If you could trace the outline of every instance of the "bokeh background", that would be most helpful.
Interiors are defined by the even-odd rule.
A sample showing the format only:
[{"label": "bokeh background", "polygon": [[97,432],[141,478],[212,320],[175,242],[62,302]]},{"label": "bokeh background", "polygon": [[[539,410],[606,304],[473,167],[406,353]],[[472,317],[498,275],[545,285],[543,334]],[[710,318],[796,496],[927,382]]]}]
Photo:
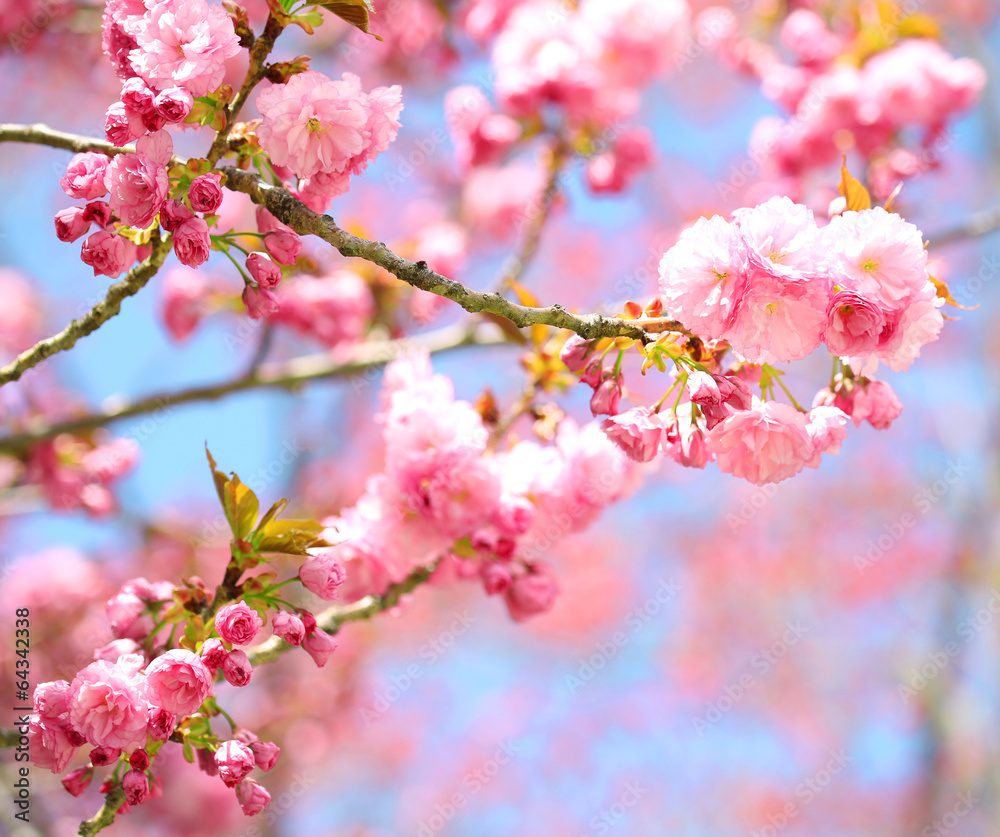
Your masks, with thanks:
[{"label": "bokeh background", "polygon": [[[422,589],[397,613],[345,628],[335,659],[322,671],[292,654],[254,674],[254,689],[220,694],[262,736],[282,743],[284,764],[267,779],[274,800],[267,816],[245,819],[222,784],[179,762],[164,773],[165,795],[109,829],[109,834],[359,836],[496,835],[806,835],[824,837],[996,834],[1000,824],[1000,568],[997,537],[999,239],[989,235],[935,247],[933,238],[1000,198],[1000,103],[993,67],[1000,41],[992,2],[949,27],[947,47],[984,62],[992,79],[980,109],[955,124],[943,166],[904,187],[899,210],[922,229],[957,300],[969,306],[906,374],[886,374],[906,407],[890,431],[854,428],[840,455],[776,487],[756,488],[715,471],[683,471],[669,462],[648,469],[631,497],[607,510],[592,530],[561,542],[551,553],[563,591],[552,613],[519,626],[475,584]],[[139,441],[142,460],[117,488],[120,510],[105,519],[48,512],[37,495],[15,490],[0,498],[1,624],[6,634],[13,607],[32,602],[39,679],[71,674],[103,635],[103,603],[126,578],[198,575],[212,584],[225,559],[204,451],[206,442],[223,468],[260,481],[262,502],[288,497],[302,513],[329,514],[352,502],[382,459],[377,426],[378,374],[284,391],[251,392],[114,424],[113,432]],[[656,133],[657,163],[626,195],[593,196],[573,165],[525,282],[541,299],[585,311],[654,295],[658,256],[699,213],[731,210],[720,189],[743,161],[754,121],[775,111],[755,85],[705,55],[645,93],[641,118]],[[462,60],[451,60],[415,22],[385,45],[356,41],[344,27],[320,30],[321,49],[294,37],[281,53],[314,52],[314,67],[332,75],[353,68],[367,83],[403,83],[406,107],[399,139],[332,210],[339,221],[390,243],[409,241],[453,199],[457,178],[441,105],[444,89],[489,78],[486,60],[467,44],[450,44]],[[156,279],[98,333],[48,363],[47,375],[93,408],[117,394],[142,395],[225,379],[250,363],[260,336],[242,315],[220,313],[179,346],[163,327]],[[93,303],[106,288],[52,232],[52,215],[67,202],[58,187],[69,153],[5,144],[0,147],[0,265],[28,276],[43,300],[47,332]],[[44,48],[0,54],[0,108],[4,121],[36,122],[96,136],[117,89],[91,38],[62,35],[60,56]],[[489,385],[504,404],[516,398],[524,382],[517,348],[472,348],[433,360],[469,401]],[[32,834],[68,834],[98,807],[95,792],[74,801],[46,771],[33,770]],[[458,279],[487,289],[512,242],[485,240],[471,250]],[[806,401],[829,369],[810,359],[794,368],[788,385]],[[290,357],[317,346],[278,333],[270,357]],[[562,403],[571,415],[587,420],[587,393],[572,391]],[[215,254],[208,266],[226,281],[228,263]],[[426,328],[460,319],[448,306]],[[195,154],[198,138],[183,136],[178,150]],[[14,828],[4,803],[0,830]]]}]

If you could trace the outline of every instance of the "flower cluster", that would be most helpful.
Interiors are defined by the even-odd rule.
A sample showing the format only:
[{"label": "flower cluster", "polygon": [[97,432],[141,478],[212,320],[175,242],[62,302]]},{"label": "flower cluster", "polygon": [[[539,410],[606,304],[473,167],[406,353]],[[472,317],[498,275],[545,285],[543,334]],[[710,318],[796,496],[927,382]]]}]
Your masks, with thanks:
[{"label": "flower cluster", "polygon": [[385,406],[380,416],[386,448],[386,470],[370,477],[357,503],[326,523],[344,542],[333,550],[350,572],[344,594],[350,598],[381,591],[404,578],[415,568],[437,563],[437,577],[479,578],[489,596],[502,594],[511,617],[518,621],[551,608],[558,590],[553,574],[542,558],[558,540],[589,525],[603,508],[621,497],[629,487],[633,468],[595,423],[579,429],[569,419],[562,420],[553,446],[522,439],[507,451],[492,453],[489,429],[472,404],[455,399],[449,379],[432,373],[426,353],[394,361],[386,370]]}]

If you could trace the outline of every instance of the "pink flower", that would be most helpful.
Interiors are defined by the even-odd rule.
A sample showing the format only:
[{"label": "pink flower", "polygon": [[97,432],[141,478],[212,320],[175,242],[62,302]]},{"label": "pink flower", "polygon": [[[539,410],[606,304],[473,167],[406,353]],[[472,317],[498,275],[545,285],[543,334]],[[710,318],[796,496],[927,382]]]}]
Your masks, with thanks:
[{"label": "pink flower", "polygon": [[676,415],[669,415],[665,418],[666,432],[663,448],[680,466],[703,469],[712,458],[706,445],[705,424],[692,418],[692,402],[679,405]]},{"label": "pink flower", "polygon": [[281,752],[280,747],[272,742],[256,741],[249,743],[249,747],[254,757],[255,763],[257,768],[265,772],[270,771],[277,763]]},{"label": "pink flower", "polygon": [[302,647],[310,656],[319,668],[324,667],[331,655],[339,645],[332,636],[321,629],[316,628],[313,632],[307,635],[302,643]]},{"label": "pink flower", "polygon": [[480,565],[480,574],[485,592],[489,596],[505,593],[510,587],[512,582],[512,574],[509,566],[498,561],[488,560],[483,560]]},{"label": "pink flower", "polygon": [[251,643],[264,623],[260,615],[243,601],[232,603],[220,608],[215,617],[215,627],[222,639],[235,646],[246,646]]},{"label": "pink flower", "polygon": [[827,311],[828,322],[826,328],[824,339],[833,354],[838,356],[855,357],[865,356],[875,351],[885,324],[885,317],[880,306],[858,293],[844,290],[837,293],[830,300]]},{"label": "pink flower", "polygon": [[146,669],[149,699],[152,703],[180,716],[185,716],[197,710],[209,695],[212,688],[212,675],[198,654],[184,649],[173,649],[161,655],[152,661]]},{"label": "pink flower", "polygon": [[178,267],[167,271],[163,278],[163,289],[161,303],[161,314],[171,336],[178,341],[185,339],[197,326],[204,314],[208,291],[203,275],[187,267]]},{"label": "pink flower", "polygon": [[290,326],[300,333],[311,337],[330,347],[346,342],[353,342],[363,337],[375,310],[375,302],[369,285],[355,272],[345,269],[337,269],[327,275],[315,278],[303,277],[283,285],[278,294],[280,307],[273,320]]},{"label": "pink flower", "polygon": [[64,680],[41,683],[35,688],[32,699],[34,711],[44,721],[53,723],[65,721],[67,716],[69,706],[70,684]]},{"label": "pink flower", "polygon": [[512,619],[516,622],[522,622],[532,617],[548,611],[552,608],[559,590],[555,577],[547,564],[535,563],[529,567],[527,572],[514,576],[509,587],[504,595],[507,608]]},{"label": "pink flower", "polygon": [[848,436],[845,427],[848,417],[843,411],[836,407],[830,406],[816,406],[808,413],[806,430],[813,444],[814,455],[810,461],[806,463],[806,467],[818,468],[823,453],[839,453],[842,441]]},{"label": "pink flower", "polygon": [[195,217],[194,213],[184,204],[173,199],[167,199],[163,203],[160,209],[160,222],[162,227],[167,231],[173,233],[180,227],[182,223]]},{"label": "pink flower", "polygon": [[119,147],[123,147],[136,138],[141,136],[146,132],[146,128],[140,115],[127,110],[121,102],[116,102],[107,109],[105,124],[105,133],[107,140]]},{"label": "pink flower", "polygon": [[120,98],[126,109],[140,115],[144,115],[153,110],[154,93],[140,77],[133,77],[126,80],[123,85]]},{"label": "pink flower", "polygon": [[94,660],[105,660],[111,662],[115,662],[122,656],[129,654],[141,653],[141,648],[137,642],[132,639],[124,638],[115,640],[94,651]]},{"label": "pink flower", "polygon": [[58,211],[55,216],[55,226],[57,237],[60,241],[69,242],[75,241],[89,230],[91,223],[85,216],[85,210],[81,207],[74,206]]},{"label": "pink flower", "polygon": [[81,742],[79,734],[64,722],[49,722],[34,714],[29,717],[28,733],[30,758],[32,763],[44,769],[48,769],[57,774],[65,770]]},{"label": "pink flower", "polygon": [[651,461],[660,451],[665,432],[665,428],[662,418],[647,407],[637,407],[603,421],[602,428],[607,436],[627,454],[632,461],[643,462]]},{"label": "pink flower", "polygon": [[265,288],[256,288],[246,285],[242,294],[242,299],[249,315],[253,319],[258,319],[277,313],[279,306],[278,301],[273,292]]},{"label": "pink flower", "polygon": [[244,779],[253,769],[255,765],[255,758],[253,752],[243,743],[237,740],[229,740],[222,743],[216,751],[214,757],[220,777],[228,787],[233,787]]},{"label": "pink flower", "polygon": [[143,639],[153,627],[153,621],[146,611],[146,603],[136,595],[124,592],[119,592],[106,603],[105,611],[111,631],[116,638]]},{"label": "pink flower", "polygon": [[622,382],[620,377],[612,375],[606,378],[595,388],[589,405],[593,416],[606,415],[613,416],[617,414],[622,392]]},{"label": "pink flower", "polygon": [[128,57],[131,50],[136,47],[136,43],[127,30],[135,19],[145,14],[145,6],[138,0],[109,0],[105,7],[102,23],[102,47],[115,69],[116,73],[120,78],[125,79],[135,75]]},{"label": "pink flower", "polygon": [[162,164],[158,164],[144,154],[134,153],[124,153],[116,156],[108,166],[105,181],[110,193],[109,204],[125,225],[141,228],[147,227],[156,215],[166,197],[169,187],[166,170]]},{"label": "pink flower", "polygon": [[276,261],[285,265],[295,265],[302,248],[302,242],[300,236],[292,230],[283,229],[269,232],[264,236],[264,245],[271,257]]},{"label": "pink flower", "polygon": [[706,421],[706,428],[710,430],[730,415],[733,409],[748,409],[752,402],[752,394],[748,385],[738,377],[706,373],[699,370],[690,373],[687,385],[691,402],[698,405]]},{"label": "pink flower", "polygon": [[83,216],[89,223],[93,223],[102,228],[107,229],[112,219],[112,211],[109,204],[103,201],[91,201],[86,204],[83,211]]},{"label": "pink flower", "polygon": [[748,276],[747,249],[737,228],[719,216],[699,219],[694,225],[682,233],[679,240],[662,258],[659,268],[659,284],[665,314],[675,318],[704,338],[715,339],[722,337],[734,320],[747,286]]},{"label": "pink flower", "polygon": [[251,276],[261,288],[274,288],[279,284],[282,278],[281,268],[267,255],[259,252],[252,252],[247,259],[246,266]]},{"label": "pink flower", "polygon": [[322,554],[308,557],[303,563],[299,572],[299,577],[303,585],[314,594],[325,600],[334,600],[339,598],[338,589],[344,582],[346,577],[343,566],[330,554]]},{"label": "pink flower", "polygon": [[162,90],[154,97],[153,104],[156,111],[167,123],[174,123],[183,122],[188,116],[193,108],[194,98],[188,90],[182,87],[169,87]]},{"label": "pink flower", "polygon": [[871,380],[863,384],[856,384],[852,392],[851,409],[848,411],[856,427],[866,420],[876,429],[887,429],[901,413],[903,408],[901,401],[887,382]]},{"label": "pink flower", "polygon": [[81,261],[93,268],[95,276],[105,275],[115,279],[119,276],[126,266],[125,249],[125,242],[123,238],[117,235],[113,235],[103,230],[99,230],[88,237],[82,246],[81,255]]},{"label": "pink flower", "polygon": [[60,180],[60,184],[66,194],[71,197],[86,200],[91,200],[103,196],[108,190],[105,184],[105,173],[109,163],[108,158],[105,154],[93,152],[78,153],[71,159],[64,177]]},{"label": "pink flower", "polygon": [[774,401],[762,402],[755,398],[750,409],[736,412],[709,432],[707,439],[708,450],[714,455],[721,470],[759,485],[781,481],[800,472],[813,455],[813,444],[807,431],[805,417],[789,405]]},{"label": "pink flower", "polygon": [[587,364],[587,360],[594,347],[593,342],[585,340],[578,335],[572,334],[563,345],[560,351],[560,359],[566,365],[570,372],[579,373],[583,371]]},{"label": "pink flower", "polygon": [[151,709],[148,727],[148,732],[149,736],[152,740],[165,741],[170,737],[176,724],[176,715],[161,707],[155,707]]},{"label": "pink flower", "polygon": [[498,161],[521,135],[522,129],[518,122],[505,114],[497,113],[487,100],[481,89],[473,85],[464,85],[452,89],[446,95],[444,104],[446,121],[456,149],[456,157],[459,167],[463,170]]},{"label": "pink flower", "polygon": [[223,197],[221,185],[221,172],[210,172],[197,177],[191,182],[188,193],[188,197],[192,209],[197,212],[206,213],[213,213],[220,207]]},{"label": "pink flower", "polygon": [[228,653],[223,663],[223,673],[226,681],[237,687],[246,686],[250,681],[252,674],[252,667],[248,657],[242,650],[234,649]]},{"label": "pink flower", "polygon": [[213,673],[224,664],[225,660],[229,653],[223,644],[222,640],[218,638],[213,637],[206,640],[203,644],[200,653],[204,665]]},{"label": "pink flower", "polygon": [[825,244],[815,224],[812,211],[803,205],[795,203],[787,197],[775,197],[755,207],[739,209],[733,213],[733,221],[745,243],[751,267],[784,282],[797,282],[807,280],[815,276],[822,266],[825,255]]},{"label": "pink flower", "polygon": [[82,669],[72,681],[69,705],[69,719],[74,728],[88,741],[96,747],[107,746],[128,751],[143,746],[146,740],[149,716],[145,681],[138,675],[130,675],[116,663],[97,661]]},{"label": "pink flower", "polygon": [[204,96],[218,87],[223,81],[226,61],[239,53],[240,46],[229,15],[220,7],[208,4],[203,0],[166,0],[150,7],[144,16],[135,20],[130,32],[138,45],[129,55],[132,66],[149,84],[159,89],[175,86],[183,87],[196,97]]},{"label": "pink flower", "polygon": [[651,134],[646,128],[629,128],[621,135],[610,150],[592,157],[588,162],[586,173],[587,181],[591,190],[596,193],[620,193],[629,187],[635,177],[653,161],[653,139]]},{"label": "pink flower", "polygon": [[95,766],[105,766],[115,763],[120,757],[122,752],[120,748],[114,747],[103,746],[93,748],[89,754],[90,761]]},{"label": "pink flower", "polygon": [[133,806],[140,804],[146,800],[149,796],[149,784],[147,775],[145,773],[135,769],[130,769],[125,774],[122,780],[122,786],[125,793],[126,803]]},{"label": "pink flower", "polygon": [[299,177],[310,177],[319,172],[344,172],[349,160],[363,150],[365,143],[363,132],[368,121],[367,102],[354,85],[346,81],[334,81],[315,70],[293,75],[284,85],[275,85],[258,95],[257,107],[264,118],[257,132],[261,145],[275,163],[289,168]]},{"label": "pink flower", "polygon": [[93,776],[93,768],[79,768],[72,771],[62,778],[62,784],[70,794],[76,797],[81,796],[90,784]]},{"label": "pink flower", "polygon": [[272,628],[274,634],[294,646],[300,645],[305,636],[305,628],[301,619],[294,614],[284,611],[277,611],[272,618]]},{"label": "pink flower", "polygon": [[173,233],[173,244],[174,252],[181,263],[188,267],[195,268],[207,261],[210,252],[211,242],[207,223],[203,218],[195,217],[182,222]]},{"label": "pink flower", "polygon": [[269,792],[252,779],[244,779],[236,788],[236,794],[238,802],[245,816],[253,816],[258,814],[268,806],[271,800]]}]

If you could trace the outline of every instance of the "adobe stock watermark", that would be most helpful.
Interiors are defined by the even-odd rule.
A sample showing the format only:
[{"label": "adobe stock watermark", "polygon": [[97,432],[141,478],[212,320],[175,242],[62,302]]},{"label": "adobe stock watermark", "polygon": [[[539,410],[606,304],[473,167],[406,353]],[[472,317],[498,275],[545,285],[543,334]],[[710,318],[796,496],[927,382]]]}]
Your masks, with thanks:
[{"label": "adobe stock watermark", "polygon": [[233,837],[264,837],[273,833],[272,826],[294,806],[316,783],[315,779],[310,775],[296,774],[286,789],[272,798],[270,804],[258,815],[254,818],[254,822],[243,831]]},{"label": "adobe stock watermark", "polygon": [[963,642],[949,641],[941,648],[928,654],[920,664],[911,668],[908,674],[906,684],[898,684],[897,691],[905,706],[921,692],[945,670],[953,660],[961,654],[962,647],[992,624],[1000,610],[1000,591],[995,590],[986,604],[970,616],[958,622],[956,626],[956,634]]},{"label": "adobe stock watermark", "polygon": [[921,832],[921,837],[946,837],[964,817],[971,813],[981,800],[969,792],[962,792],[956,797],[956,801],[952,808],[938,819],[933,820],[931,824],[923,828]]},{"label": "adobe stock watermark", "polygon": [[447,629],[420,647],[418,654],[423,664],[410,663],[402,674],[391,675],[389,685],[377,692],[370,708],[362,706],[359,711],[365,723],[369,725],[376,721],[388,711],[392,704],[399,700],[424,674],[427,668],[434,665],[477,620],[467,610],[463,610],[451,623]]},{"label": "adobe stock watermark", "polygon": [[594,646],[594,651],[587,658],[580,658],[576,673],[565,675],[565,682],[571,695],[575,694],[592,680],[609,662],[615,658],[623,647],[661,612],[663,608],[679,594],[680,586],[672,579],[660,581],[655,593],[644,602],[631,610],[623,620],[623,630],[616,631],[608,639],[597,642]]},{"label": "adobe stock watermark", "polygon": [[[864,555],[860,551],[854,555],[854,566],[861,573],[879,561],[904,538],[907,532],[916,525],[919,516],[906,511],[895,521],[883,525],[883,532],[866,542]],[[926,514],[934,507],[950,492],[952,488],[963,480],[970,470],[970,466],[962,461],[949,461],[947,469],[941,478],[924,487],[913,495],[911,503],[921,516]]]},{"label": "adobe stock watermark", "polygon": [[488,759],[478,767],[466,773],[463,779],[463,787],[467,790],[454,793],[446,803],[435,803],[433,814],[419,822],[414,837],[430,837],[445,828],[452,819],[467,805],[469,801],[498,775],[502,767],[506,765],[519,753],[520,747],[516,742],[508,739],[502,742]]},{"label": "adobe stock watermark", "polygon": [[744,497],[738,513],[727,513],[726,522],[732,532],[736,532],[748,523],[766,506],[779,490],[779,486],[775,483],[770,483],[755,488],[749,496]]},{"label": "adobe stock watermark", "polygon": [[691,721],[700,738],[711,727],[722,720],[748,692],[756,686],[760,678],[767,676],[774,666],[787,655],[790,649],[796,645],[809,630],[807,626],[800,624],[797,620],[786,622],[786,628],[781,638],[753,656],[750,661],[750,666],[753,671],[745,671],[735,682],[726,684],[721,695],[714,701],[706,703],[704,714],[695,716]]},{"label": "adobe stock watermark", "polygon": [[592,832],[601,835],[607,834],[611,828],[621,826],[625,820],[627,812],[635,807],[639,802],[649,791],[637,781],[630,781],[626,785],[624,790],[612,804],[599,812],[589,820],[588,824]]},{"label": "adobe stock watermark", "polygon": [[850,762],[851,759],[843,749],[837,751],[831,751],[830,756],[825,766],[796,786],[794,793],[796,802],[786,802],[781,812],[768,815],[768,824],[751,832],[752,837],[774,837],[782,831],[800,814],[804,807],[810,804]]}]

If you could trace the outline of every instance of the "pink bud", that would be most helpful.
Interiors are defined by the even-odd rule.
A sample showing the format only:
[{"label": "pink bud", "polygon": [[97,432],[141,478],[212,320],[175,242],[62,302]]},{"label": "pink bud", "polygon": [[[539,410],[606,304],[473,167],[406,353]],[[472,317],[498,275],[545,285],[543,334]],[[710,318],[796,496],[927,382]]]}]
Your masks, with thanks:
[{"label": "pink bud", "polygon": [[591,411],[594,416],[603,415],[617,415],[621,394],[621,380],[616,377],[608,377],[595,389],[590,402]]},{"label": "pink bud", "polygon": [[127,771],[122,780],[122,785],[126,798],[126,804],[132,806],[140,804],[148,798],[149,794],[149,784],[148,779],[145,773],[135,769]]},{"label": "pink bud", "polygon": [[272,742],[256,741],[248,745],[254,756],[256,767],[265,772],[270,771],[276,764],[280,755],[280,747]]},{"label": "pink bud", "polygon": [[89,768],[79,768],[71,772],[62,778],[62,784],[69,793],[76,797],[81,796],[91,782],[93,775],[93,767]]},{"label": "pink bud", "polygon": [[180,226],[184,222],[195,217],[193,212],[184,204],[172,199],[167,199],[162,205],[160,209],[160,222],[164,229],[172,233],[176,231]]},{"label": "pink bud", "polygon": [[57,237],[60,241],[69,242],[75,241],[87,232],[91,226],[90,221],[84,217],[84,209],[80,207],[70,207],[55,213],[55,226]]},{"label": "pink bud", "polygon": [[228,653],[223,664],[223,672],[226,680],[231,684],[237,687],[242,687],[247,685],[250,681],[252,674],[252,668],[249,660],[247,656],[242,650],[237,649]]},{"label": "pink bud", "polygon": [[313,633],[317,627],[317,623],[315,617],[308,611],[300,609],[297,612],[302,621],[307,635]]},{"label": "pink bud", "polygon": [[133,752],[129,758],[129,763],[132,768],[141,771],[145,771],[149,766],[150,760],[148,755],[144,749],[140,748]]},{"label": "pink bud", "polygon": [[551,609],[559,591],[554,575],[546,564],[536,563],[530,567],[528,572],[513,577],[511,585],[505,594],[505,602],[511,617],[515,622],[520,622]]},{"label": "pink bud", "polygon": [[184,88],[176,87],[171,87],[163,90],[154,97],[153,104],[156,110],[167,122],[174,123],[184,121],[193,109],[194,99],[191,93]]},{"label": "pink bud", "polygon": [[211,244],[208,225],[204,219],[195,217],[184,221],[178,225],[173,234],[173,241],[174,251],[179,261],[186,266],[196,268],[208,260]]},{"label": "pink bud", "polygon": [[91,763],[95,766],[105,766],[113,763],[121,756],[121,749],[105,746],[101,746],[91,750],[89,756]]},{"label": "pink bud", "polygon": [[280,307],[276,296],[269,290],[265,288],[253,288],[248,285],[244,288],[242,299],[251,319],[258,319],[268,316],[277,312]]},{"label": "pink bud", "polygon": [[224,641],[236,646],[246,646],[251,643],[264,623],[260,615],[243,601],[226,605],[217,612],[215,619],[215,625],[216,629]]},{"label": "pink bud", "polygon": [[313,633],[306,636],[302,643],[302,646],[312,658],[318,667],[324,667],[330,656],[338,645],[337,641],[330,635],[322,630],[317,628]]},{"label": "pink bud", "polygon": [[123,85],[120,98],[126,109],[141,115],[153,109],[154,93],[140,77],[134,77],[125,81]]},{"label": "pink bud", "polygon": [[601,358],[597,358],[588,363],[581,376],[581,382],[596,389],[602,380],[603,372],[603,364]]},{"label": "pink bud", "polygon": [[251,779],[246,779],[236,786],[236,795],[239,804],[245,816],[253,816],[259,813],[267,807],[271,800],[269,792]]},{"label": "pink bud", "polygon": [[305,636],[305,628],[301,619],[294,614],[284,611],[277,611],[272,619],[272,626],[274,634],[294,646],[300,645]]},{"label": "pink bud", "polygon": [[564,344],[560,352],[560,358],[570,371],[574,373],[581,373],[585,368],[587,359],[593,348],[593,344],[573,333]]},{"label": "pink bud", "polygon": [[219,749],[215,752],[214,759],[218,768],[219,776],[228,787],[233,787],[245,778],[255,766],[255,757],[250,748],[238,740],[229,740],[220,745]]},{"label": "pink bud", "polygon": [[196,750],[196,760],[199,768],[205,773],[210,776],[214,776],[218,775],[218,767],[214,757],[214,753],[207,749],[201,748]]},{"label": "pink bud", "polygon": [[146,132],[141,116],[133,112],[129,112],[121,102],[116,102],[107,109],[105,127],[106,138],[116,146],[123,147]]},{"label": "pink bud", "polygon": [[124,240],[119,236],[110,234],[103,229],[90,235],[83,245],[81,253],[82,261],[93,268],[95,277],[102,274],[116,279],[125,267],[125,247]]},{"label": "pink bud", "polygon": [[223,194],[221,186],[221,172],[210,172],[195,178],[191,183],[188,192],[188,198],[192,209],[197,212],[206,213],[214,213],[219,207],[223,199]]},{"label": "pink bud", "polygon": [[634,461],[643,462],[651,461],[660,450],[665,436],[665,428],[662,418],[647,407],[637,407],[604,421],[601,426],[606,435]]},{"label": "pink bud", "polygon": [[214,673],[218,668],[223,665],[228,654],[227,650],[223,644],[222,640],[214,637],[204,641],[200,652],[203,662],[207,668]]},{"label": "pink bud", "polygon": [[272,288],[278,285],[282,278],[281,268],[267,255],[259,252],[252,252],[247,259],[247,268],[251,276],[261,288]]},{"label": "pink bud", "polygon": [[316,595],[325,600],[334,600],[339,597],[338,588],[344,583],[346,576],[343,566],[329,554],[323,554],[308,557],[303,563],[300,569],[299,577],[303,585]]},{"label": "pink bud", "polygon": [[170,737],[176,724],[176,716],[172,713],[161,707],[153,707],[150,712],[150,716],[147,731],[149,735],[153,740],[164,741]]},{"label": "pink bud", "polygon": [[285,265],[294,265],[302,248],[301,238],[294,231],[276,230],[265,235],[264,242],[266,248],[272,257],[278,262]]},{"label": "pink bud", "polygon": [[74,155],[68,166],[66,174],[61,180],[60,184],[67,195],[73,198],[88,200],[100,197],[108,192],[105,182],[105,175],[108,164],[108,156],[93,151]]},{"label": "pink bud", "polygon": [[507,591],[511,584],[512,574],[509,567],[496,561],[484,560],[479,568],[485,592],[489,596],[501,594]]},{"label": "pink bud", "polygon": [[83,210],[84,214],[83,217],[89,222],[93,223],[102,228],[107,228],[111,221],[113,213],[109,204],[104,201],[95,200],[87,203]]}]

